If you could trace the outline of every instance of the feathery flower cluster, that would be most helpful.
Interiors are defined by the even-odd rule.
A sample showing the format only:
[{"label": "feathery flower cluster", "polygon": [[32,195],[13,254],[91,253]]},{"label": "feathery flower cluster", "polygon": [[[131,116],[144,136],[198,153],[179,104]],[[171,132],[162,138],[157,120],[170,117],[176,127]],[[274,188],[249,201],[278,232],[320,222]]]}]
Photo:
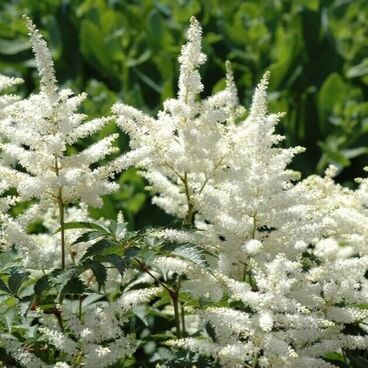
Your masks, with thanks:
[{"label": "feathery flower cluster", "polygon": [[[5,217],[4,215],[9,208],[16,203],[16,197],[8,195],[4,195],[10,186],[8,182],[2,178],[0,181],[0,193],[2,197],[0,200],[0,219],[2,222]],[[19,100],[19,97],[13,94],[2,94],[0,97],[0,124],[7,124],[9,117],[5,110],[14,103]],[[23,82],[22,79],[9,77],[0,74],[0,93],[7,89]],[[3,164],[7,165],[11,159],[6,155],[2,155],[0,158],[0,165]],[[0,141],[2,141],[3,137],[0,137]]]},{"label": "feathery flower cluster", "polygon": [[[95,306],[87,310],[82,321],[75,314],[64,311],[64,330],[60,329],[53,319],[47,317],[43,318],[44,327],[39,328],[43,340],[50,344],[63,354],[65,361],[56,363],[53,367],[65,368],[82,365],[88,368],[104,368],[112,365],[122,358],[131,356],[137,348],[137,342],[134,334],[126,334],[123,327],[128,321],[127,314],[136,306],[147,302],[161,292],[161,288],[151,288],[132,291],[125,294],[115,302],[108,305]],[[5,349],[17,360],[22,367],[31,368],[45,368],[49,366],[33,354],[26,351],[18,340],[6,339]]]},{"label": "feathery flower cluster", "polygon": [[[40,218],[51,209],[56,208],[59,212],[59,226],[65,222],[65,207],[78,201],[94,207],[100,207],[103,203],[101,197],[118,189],[118,185],[109,179],[114,170],[112,163],[95,167],[97,163],[116,151],[114,144],[117,134],[111,134],[77,154],[69,154],[68,148],[79,140],[97,132],[110,121],[110,118],[100,118],[85,122],[86,116],[76,111],[86,97],[86,93],[74,96],[71,90],[58,88],[53,66],[53,62],[45,41],[30,19],[26,19],[33,50],[35,54],[40,81],[40,92],[29,97],[7,105],[2,111],[7,117],[0,126],[0,132],[3,142],[1,146],[3,156],[8,158],[0,166],[0,174],[2,179],[8,186],[16,189],[19,201],[31,201],[30,205],[16,221],[8,215],[3,218],[3,239],[9,244],[26,247],[30,241],[25,230],[29,224]],[[17,80],[4,79],[5,85],[18,82]]]},{"label": "feathery flower cluster", "polygon": [[188,36],[188,43],[183,48],[179,59],[180,65],[179,89],[177,99],[169,99],[164,104],[164,109],[158,113],[157,119],[153,119],[134,108],[121,104],[117,104],[113,107],[113,111],[116,115],[118,124],[130,137],[130,143],[132,150],[123,157],[123,164],[127,167],[133,165],[144,170],[143,174],[150,183],[153,189],[158,195],[154,197],[153,201],[167,212],[180,218],[185,218],[190,222],[196,209],[197,198],[205,191],[207,185],[221,170],[226,164],[226,159],[230,153],[231,140],[227,140],[228,136],[225,121],[235,114],[234,108],[238,99],[234,93],[231,71],[228,72],[228,81],[226,89],[202,101],[197,99],[197,95],[203,88],[198,71],[198,67],[205,62],[205,57],[201,51],[201,29],[196,19],[192,18]]},{"label": "feathery flower cluster", "polygon": [[[124,156],[125,164],[138,166],[157,194],[153,201],[167,212],[194,224],[198,231],[190,234],[175,230],[161,231],[160,236],[166,239],[184,242],[189,241],[216,254],[217,261],[210,262],[218,293],[208,293],[215,303],[223,295],[237,302],[238,308],[212,308],[197,312],[212,324],[216,333],[216,341],[191,338],[178,339],[169,344],[214,357],[225,367],[233,368],[248,367],[333,367],[323,359],[327,353],[348,349],[368,349],[368,337],[349,334],[345,326],[352,324],[357,326],[368,317],[368,312],[358,307],[368,298],[365,274],[368,269],[366,254],[366,181],[362,180],[358,191],[347,190],[333,182],[335,168],[331,167],[323,178],[313,176],[298,183],[299,174],[287,168],[294,156],[304,150],[300,147],[280,148],[277,144],[284,139],[275,133],[275,127],[283,115],[267,113],[267,89],[269,74],[265,74],[255,91],[251,107],[246,118],[242,119],[243,108],[239,106],[232,74],[228,69],[226,90],[201,101],[198,94],[204,89],[197,69],[206,60],[201,51],[201,29],[197,21],[192,18],[185,45],[179,58],[180,70],[178,98],[166,101],[156,120],[129,106],[118,104],[113,109],[123,130],[130,135],[132,150]],[[215,288],[188,261],[172,258],[160,257],[154,262],[162,269],[186,276],[188,288],[195,297],[200,297],[195,284],[206,284],[207,291]]]}]

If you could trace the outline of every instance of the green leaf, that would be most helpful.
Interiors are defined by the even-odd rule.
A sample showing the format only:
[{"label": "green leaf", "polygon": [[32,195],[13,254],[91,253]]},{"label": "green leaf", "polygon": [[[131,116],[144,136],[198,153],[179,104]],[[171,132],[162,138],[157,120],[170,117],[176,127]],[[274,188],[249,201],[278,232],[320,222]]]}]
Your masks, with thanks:
[{"label": "green leaf", "polygon": [[83,263],[83,268],[87,269],[91,269],[95,277],[98,284],[99,289],[103,286],[107,279],[107,274],[106,267],[102,264],[101,263],[94,260],[88,260],[88,262]]},{"label": "green leaf", "polygon": [[328,127],[327,124],[331,115],[332,115],[334,106],[344,101],[346,97],[347,87],[342,79],[338,73],[332,73],[325,81],[320,90],[318,94],[318,110],[320,123],[320,127],[322,132],[326,132]]},{"label": "green leaf", "polygon": [[[97,230],[105,234],[108,234],[108,230],[102,226],[99,225],[94,223],[84,222],[72,222],[68,223],[65,223],[64,226],[64,230],[75,229],[90,229]],[[56,232],[56,233],[61,231],[61,228],[59,228]]]},{"label": "green leaf", "polygon": [[110,232],[114,239],[118,239],[122,238],[122,234],[123,236],[126,232],[126,228],[125,224],[121,223],[117,223],[117,221],[113,220],[111,220],[109,226],[109,228]]},{"label": "green leaf", "polygon": [[365,58],[362,62],[348,69],[346,73],[346,76],[349,78],[361,77],[368,74],[368,58]]},{"label": "green leaf", "polygon": [[134,67],[144,63],[151,58],[151,51],[148,49],[147,49],[137,58],[128,60],[127,65],[129,67]]},{"label": "green leaf", "polygon": [[67,294],[82,294],[85,290],[85,286],[78,276],[72,276],[70,279],[63,284],[59,292],[58,298],[60,299]]},{"label": "green leaf", "polygon": [[11,294],[11,292],[7,286],[1,278],[0,280],[0,290],[1,290],[9,294]]},{"label": "green leaf", "polygon": [[115,267],[119,272],[121,276],[125,276],[124,275],[127,265],[128,261],[127,263],[126,259],[120,257],[116,255],[110,254],[111,255],[98,256],[94,258],[96,261],[100,262],[104,262],[109,263]]},{"label": "green leaf", "polygon": [[124,254],[124,258],[125,257],[130,260],[131,259],[135,257],[139,254],[140,250],[138,247],[136,247],[132,246],[127,249],[126,250]]},{"label": "green leaf", "polygon": [[22,273],[12,273],[8,281],[8,285],[10,290],[15,294],[17,294],[24,280],[29,276],[29,272],[26,272]]},{"label": "green leaf", "polygon": [[31,43],[27,40],[10,40],[0,39],[0,54],[7,55],[14,55],[29,49],[31,48]]},{"label": "green leaf", "polygon": [[324,358],[328,359],[330,361],[338,362],[342,362],[342,363],[344,362],[344,358],[341,354],[334,352],[333,353],[329,353],[324,356]]},{"label": "green leaf", "polygon": [[0,253],[0,270],[1,272],[5,272],[12,268],[15,268],[20,266],[21,262],[21,258],[17,252],[17,251],[13,249],[10,249],[3,253]]},{"label": "green leaf", "polygon": [[81,46],[81,51],[84,56],[88,62],[105,73],[109,72],[113,73],[111,66],[111,61],[107,52],[106,51],[106,44],[103,36],[100,29],[90,20],[87,19],[82,21],[81,28],[80,38]]},{"label": "green leaf", "polygon": [[156,92],[160,94],[162,93],[162,86],[161,86],[158,84],[151,78],[148,75],[141,72],[136,68],[133,68],[134,73],[146,84]]},{"label": "green leaf", "polygon": [[368,366],[368,360],[355,354],[355,353],[350,352],[348,355],[349,359],[351,365],[349,366],[352,368],[367,368]]},{"label": "green leaf", "polygon": [[201,249],[197,247],[191,245],[187,246],[188,245],[184,245],[174,249],[171,254],[179,257],[185,260],[187,260],[197,265],[204,267],[208,267],[208,264],[206,260],[205,255]]},{"label": "green leaf", "polygon": [[34,286],[34,292],[36,297],[39,297],[48,286],[49,284],[49,275],[45,275],[36,281],[36,282]]},{"label": "green leaf", "polygon": [[326,143],[322,142],[318,142],[318,145],[322,148],[323,154],[323,155],[319,164],[318,165],[319,170],[322,170],[322,166],[327,162],[333,163],[338,165],[342,167],[346,167],[350,165],[350,160],[340,151],[338,147],[332,147]]},{"label": "green leaf", "polygon": [[101,239],[88,248],[85,253],[81,259],[81,261],[85,260],[86,258],[91,257],[95,255],[102,254],[105,250],[109,248],[116,247],[117,245],[116,243],[111,241],[107,239]]},{"label": "green leaf", "polygon": [[100,232],[102,231],[88,231],[77,238],[71,245],[75,245],[76,244],[90,241],[107,234]]},{"label": "green leaf", "polygon": [[342,153],[346,158],[351,159],[367,153],[368,152],[368,148],[366,147],[357,147],[355,148],[342,150]]}]

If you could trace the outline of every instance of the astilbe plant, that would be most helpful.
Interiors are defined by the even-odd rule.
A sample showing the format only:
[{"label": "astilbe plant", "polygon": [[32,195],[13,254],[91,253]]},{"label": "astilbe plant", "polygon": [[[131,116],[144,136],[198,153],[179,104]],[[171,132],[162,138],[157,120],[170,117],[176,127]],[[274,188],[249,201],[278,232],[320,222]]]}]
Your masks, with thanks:
[{"label": "astilbe plant", "polygon": [[[278,148],[277,144],[284,139],[273,132],[282,114],[267,114],[266,89],[269,80],[267,73],[256,89],[248,116],[244,121],[236,121],[230,112],[240,111],[231,77],[226,90],[201,102],[199,96],[202,86],[197,69],[204,59],[201,52],[201,28],[193,19],[188,34],[188,43],[182,48],[178,98],[166,102],[156,121],[128,107],[117,105],[113,110],[119,114],[118,123],[131,135],[133,151],[126,154],[126,161],[139,167],[160,196],[153,201],[169,213],[191,220],[194,214],[194,224],[198,231],[187,234],[176,231],[163,231],[160,236],[179,241],[190,241],[217,255],[212,268],[218,283],[206,284],[207,294],[212,297],[211,287],[221,289],[229,303],[235,302],[236,308],[214,306],[199,313],[215,327],[215,341],[189,338],[170,343],[215,357],[226,367],[331,367],[324,358],[328,353],[345,349],[366,349],[368,337],[346,333],[348,325],[358,324],[367,318],[367,311],[358,307],[367,299],[365,274],[368,265],[366,257],[354,258],[338,256],[331,260],[320,256],[321,245],[336,242],[331,237],[331,223],[339,211],[343,221],[353,211],[347,203],[360,194],[337,188],[333,193],[327,193],[325,203],[321,206],[320,186],[315,178],[295,185],[298,174],[286,169],[294,155],[302,151],[299,147],[287,149]],[[182,265],[179,270],[175,260],[167,260],[165,265],[175,273],[186,273],[189,280],[193,277],[191,267]],[[188,289],[196,295],[195,288],[204,289],[198,279],[197,283],[187,283]],[[335,192],[339,192],[341,204],[333,201]]]},{"label": "astilbe plant", "polygon": [[[33,50],[35,54],[40,81],[40,92],[7,106],[4,110],[9,117],[0,129],[4,142],[2,146],[3,154],[12,159],[10,165],[1,165],[0,170],[1,176],[10,186],[15,188],[20,201],[34,201],[15,221],[10,216],[3,226],[3,236],[7,243],[23,247],[25,255],[29,254],[28,243],[32,241],[25,232],[26,227],[52,208],[57,208],[58,212],[57,217],[61,228],[60,251],[61,267],[64,268],[69,253],[66,242],[63,225],[65,221],[65,213],[67,205],[79,201],[91,206],[102,206],[101,196],[115,191],[119,186],[108,178],[113,172],[112,166],[107,165],[96,167],[96,163],[118,150],[113,143],[118,135],[114,134],[106,137],[81,152],[71,155],[67,153],[68,147],[98,131],[109,122],[109,118],[101,118],[86,122],[84,115],[76,111],[86,97],[85,93],[74,96],[71,90],[58,87],[51,57],[45,41],[30,19],[26,19]],[[36,252],[38,247],[34,246]]]},{"label": "astilbe plant", "polygon": [[[354,362],[354,353],[368,349],[367,320],[368,285],[366,275],[368,268],[367,239],[367,179],[358,179],[358,190],[348,189],[334,183],[337,168],[331,166],[322,177],[312,176],[300,181],[300,175],[288,168],[294,156],[304,151],[302,147],[283,148],[276,127],[283,114],[269,114],[267,107],[267,90],[269,74],[265,74],[256,89],[248,113],[239,103],[230,63],[226,64],[226,86],[224,90],[204,99],[199,94],[204,90],[198,68],[207,60],[201,49],[202,29],[193,17],[179,58],[180,72],[177,98],[166,100],[156,119],[134,108],[118,102],[112,109],[119,127],[130,136],[131,150],[106,165],[90,167],[117,150],[113,145],[114,135],[105,138],[80,153],[67,155],[67,147],[101,129],[111,118],[103,118],[84,123],[84,116],[76,112],[85,95],[72,96],[71,91],[57,88],[51,57],[44,41],[31,22],[27,21],[41,79],[41,92],[19,102],[4,96],[1,127],[3,156],[0,169],[3,181],[3,241],[21,248],[23,255],[37,236],[26,234],[26,226],[37,218],[43,219],[53,231],[61,230],[62,272],[50,266],[34,286],[35,295],[24,319],[37,318],[37,345],[44,344],[53,351],[54,363],[27,350],[25,345],[9,333],[3,347],[22,367],[85,367],[132,366],[122,358],[132,355],[138,346],[138,340],[127,329],[135,312],[149,328],[149,323],[135,307],[142,304],[158,318],[171,317],[166,331],[154,337],[143,333],[142,337],[160,348],[147,361],[165,367],[194,365],[210,367],[245,368],[318,368],[347,367]],[[152,229],[141,232],[128,232],[124,223],[91,222],[85,207],[77,210],[67,206],[79,200],[90,206],[101,206],[101,196],[118,188],[110,179],[116,172],[134,165],[147,180],[154,194],[153,202],[182,223],[180,228]],[[29,273],[15,273],[8,266],[6,280],[0,284],[1,289],[24,304],[20,286]],[[123,277],[112,296],[99,292],[107,283],[106,263],[117,268]],[[80,230],[69,242],[83,251],[82,255],[69,266],[65,261],[66,231]],[[5,212],[18,201],[31,201],[27,210],[15,219]],[[88,268],[94,272],[85,286],[80,277]],[[52,296],[53,308],[41,308],[43,298]],[[100,301],[91,305],[82,302],[87,295]],[[183,358],[173,353],[179,348],[190,352]],[[171,364],[160,355],[160,350],[171,356]],[[78,221],[65,224],[65,212],[70,211],[70,221]],[[73,297],[78,296],[78,312],[73,305]],[[8,188],[15,188],[16,195],[7,195]],[[17,81],[4,78],[4,86]],[[164,343],[153,342],[154,338],[163,339]]]}]

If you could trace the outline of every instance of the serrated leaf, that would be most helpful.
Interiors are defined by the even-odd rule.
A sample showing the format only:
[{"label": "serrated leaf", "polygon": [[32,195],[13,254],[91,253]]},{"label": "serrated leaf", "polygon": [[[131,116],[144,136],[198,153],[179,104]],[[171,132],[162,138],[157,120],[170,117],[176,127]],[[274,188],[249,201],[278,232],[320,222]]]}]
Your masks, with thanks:
[{"label": "serrated leaf", "polygon": [[15,250],[11,249],[6,252],[2,253],[0,253],[0,268],[1,272],[3,272],[7,271],[11,268],[19,266],[21,263],[21,258],[17,252]]},{"label": "serrated leaf", "polygon": [[112,234],[115,234],[117,230],[118,226],[118,225],[117,221],[113,220],[111,220],[109,225],[109,229]]},{"label": "serrated leaf", "polygon": [[54,275],[50,275],[50,281],[56,288],[58,292],[58,297],[56,298],[61,299],[63,295],[64,295],[63,290],[69,282],[73,279],[78,278],[78,276],[77,276],[80,271],[80,269],[75,268],[77,267],[73,267],[66,270],[59,274],[59,270],[56,270]]},{"label": "serrated leaf", "polygon": [[71,245],[75,245],[76,244],[90,241],[107,234],[97,231],[88,231],[77,238]]},{"label": "serrated leaf", "polygon": [[100,240],[88,248],[85,253],[81,259],[81,261],[82,261],[87,258],[101,253],[105,250],[114,246],[116,246],[116,243],[114,243],[107,239],[102,239]]},{"label": "serrated leaf", "polygon": [[113,234],[113,238],[117,240],[118,239],[125,238],[125,235],[127,235],[125,224],[119,223],[117,221],[113,220],[111,220],[109,225],[109,229],[111,233],[112,236]]},{"label": "serrated leaf", "polygon": [[204,254],[200,248],[190,245],[189,246],[183,245],[184,246],[180,246],[172,251],[171,254],[179,257],[185,260],[187,260],[197,265],[204,267],[208,267],[208,263],[207,262]]},{"label": "serrated leaf", "polygon": [[98,284],[99,289],[103,286],[107,279],[107,274],[106,267],[102,264],[101,263],[94,260],[88,260],[87,262],[82,265],[86,269],[91,269],[95,277]]},{"label": "serrated leaf", "polygon": [[38,279],[34,286],[34,292],[36,297],[39,297],[48,286],[49,284],[49,276],[47,275],[45,275]]},{"label": "serrated leaf", "polygon": [[129,248],[125,250],[124,257],[128,258],[129,259],[133,258],[138,255],[138,254],[140,251],[141,250],[137,247],[129,247]]},{"label": "serrated leaf", "polygon": [[11,294],[11,292],[7,286],[1,278],[0,280],[0,290],[1,290],[9,294]]},{"label": "serrated leaf", "polygon": [[66,282],[60,290],[59,293],[58,298],[61,299],[64,295],[69,294],[83,294],[84,290],[85,290],[85,286],[78,276],[73,276]]},{"label": "serrated leaf", "polygon": [[8,284],[10,290],[15,294],[17,294],[23,282],[29,275],[28,271],[23,273],[14,273],[9,277]]},{"label": "serrated leaf", "polygon": [[124,276],[125,270],[126,270],[127,262],[122,258],[116,255],[105,255],[103,256],[97,256],[95,259],[100,262],[104,262],[109,263],[115,267],[119,272],[121,276]]},{"label": "serrated leaf", "polygon": [[[102,226],[99,225],[94,223],[84,222],[71,222],[69,223],[65,223],[64,226],[64,230],[75,229],[91,229],[101,231],[102,233],[107,234],[109,233],[107,229]],[[61,231],[61,228],[59,228],[56,232],[56,233]]]}]

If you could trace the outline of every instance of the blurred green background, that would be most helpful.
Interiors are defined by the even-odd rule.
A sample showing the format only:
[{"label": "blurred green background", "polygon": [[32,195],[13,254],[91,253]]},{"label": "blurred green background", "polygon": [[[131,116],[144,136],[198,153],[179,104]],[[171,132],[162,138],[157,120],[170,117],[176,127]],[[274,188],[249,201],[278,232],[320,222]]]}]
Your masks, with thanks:
[{"label": "blurred green background", "polygon": [[[114,101],[121,100],[153,114],[159,109],[163,100],[176,94],[178,73],[177,60],[190,17],[195,15],[204,28],[204,50],[209,60],[202,69],[206,96],[224,86],[224,71],[226,58],[232,62],[241,101],[245,106],[249,105],[253,89],[266,69],[271,71],[270,100],[270,111],[286,111],[286,115],[279,127],[281,133],[286,135],[285,145],[301,145],[307,147],[307,152],[299,156],[292,165],[305,176],[316,172],[321,174],[330,162],[342,168],[337,180],[347,184],[352,183],[355,177],[364,175],[362,169],[368,163],[368,2],[364,0],[255,0],[251,1],[229,0],[134,0],[0,0],[0,68],[2,73],[21,76],[26,81],[19,91],[25,95],[38,88],[35,65],[22,16],[25,12],[32,18],[47,40],[54,59],[57,76],[61,84],[79,92],[86,91],[90,97],[82,107],[90,117],[108,114]],[[122,210],[133,228],[139,228],[147,224],[163,224],[171,219],[149,203],[148,194],[144,193],[145,182],[131,169],[120,176],[121,192],[105,199],[104,209],[92,211],[95,216],[115,217],[118,210]],[[128,149],[128,139],[122,135],[120,141],[122,151]],[[106,134],[117,129],[113,124],[100,134]]]}]

